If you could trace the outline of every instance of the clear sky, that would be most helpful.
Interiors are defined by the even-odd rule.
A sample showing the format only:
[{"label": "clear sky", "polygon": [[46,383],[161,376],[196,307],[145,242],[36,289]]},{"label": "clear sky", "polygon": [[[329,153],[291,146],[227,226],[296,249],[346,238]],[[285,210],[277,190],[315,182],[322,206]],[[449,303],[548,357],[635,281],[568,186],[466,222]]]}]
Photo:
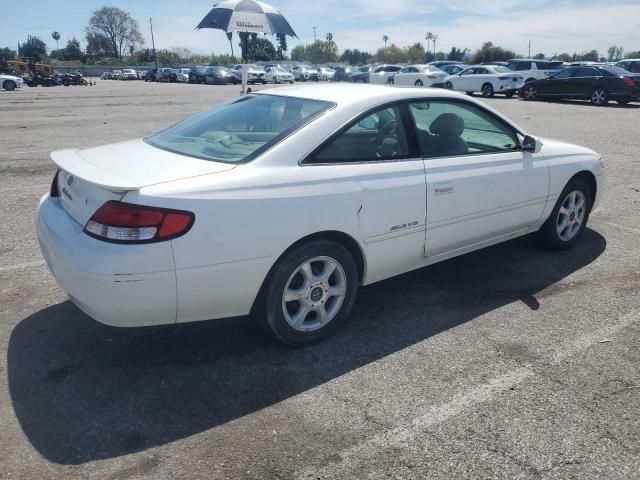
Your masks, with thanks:
[{"label": "clear sky", "polygon": [[[640,0],[451,0],[430,2],[423,0],[273,0],[272,4],[284,14],[300,38],[288,41],[290,48],[296,44],[312,42],[314,24],[321,39],[330,31],[340,50],[358,48],[373,52],[383,45],[382,36],[387,34],[392,42],[400,46],[424,40],[425,32],[430,31],[439,35],[438,50],[448,50],[453,46],[475,50],[486,40],[526,56],[529,39],[532,43],[532,54],[540,52],[549,54],[597,49],[604,55],[610,45],[621,45],[626,51],[640,50]],[[146,42],[150,46],[149,18],[153,17],[156,48],[186,47],[197,53],[230,53],[229,43],[222,32],[214,30],[194,31],[194,27],[210,9],[213,2],[193,0],[67,0],[36,0],[22,1],[2,0],[0,23],[0,47],[8,46],[15,49],[28,33],[41,37],[51,49],[56,47],[50,33],[56,29],[62,35],[61,46],[73,35],[84,43],[84,29],[92,12],[104,5],[115,6],[130,12],[138,21]]]}]

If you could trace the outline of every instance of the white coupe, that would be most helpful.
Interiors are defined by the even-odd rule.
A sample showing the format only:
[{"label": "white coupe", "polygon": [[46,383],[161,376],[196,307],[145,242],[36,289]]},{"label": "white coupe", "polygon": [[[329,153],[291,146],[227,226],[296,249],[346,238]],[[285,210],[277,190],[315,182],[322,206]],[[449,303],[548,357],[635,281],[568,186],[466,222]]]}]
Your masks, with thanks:
[{"label": "white coupe", "polygon": [[392,77],[394,85],[399,86],[403,86],[428,87],[435,86],[439,87],[444,86],[445,79],[449,76],[447,73],[434,66],[426,65],[411,65],[402,69]]},{"label": "white coupe", "polygon": [[533,137],[498,112],[469,97],[442,89],[399,89],[371,85],[327,84],[266,90],[229,100],[147,138],[81,150],[62,150],[50,154],[58,169],[49,192],[40,201],[36,228],[44,258],[57,281],[79,308],[102,323],[124,327],[167,324],[252,314],[283,342],[298,345],[314,342],[335,329],[348,318],[358,287],[532,232],[547,246],[560,249],[572,246],[584,232],[590,212],[600,200],[606,180],[600,155],[581,146]]},{"label": "white coupe", "polygon": [[448,76],[445,80],[445,87],[452,90],[467,92],[469,95],[475,92],[479,92],[486,97],[492,97],[496,94],[503,94],[508,97],[512,97],[523,84],[525,80],[523,76],[503,66],[480,65],[467,68],[457,74]]}]

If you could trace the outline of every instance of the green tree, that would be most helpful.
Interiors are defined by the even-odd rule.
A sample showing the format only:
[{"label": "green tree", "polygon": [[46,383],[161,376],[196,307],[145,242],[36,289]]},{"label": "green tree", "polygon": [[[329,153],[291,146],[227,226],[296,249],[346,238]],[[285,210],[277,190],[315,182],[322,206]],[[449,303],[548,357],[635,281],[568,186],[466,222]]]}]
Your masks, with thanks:
[{"label": "green tree", "polygon": [[457,61],[463,61],[464,58],[468,50],[466,48],[464,49],[460,49],[453,46],[450,51],[446,56],[446,60]]},{"label": "green tree", "polygon": [[16,55],[16,51],[13,50],[7,47],[3,48],[0,48],[0,71],[8,70],[8,64],[7,62],[14,59]]},{"label": "green tree", "polygon": [[27,57],[34,58],[35,61],[40,61],[41,57],[46,56],[46,52],[47,48],[45,43],[39,37],[28,35],[26,40],[23,44],[19,45],[18,52],[19,56],[23,57]]},{"label": "green tree", "polygon": [[614,46],[616,45],[609,47],[607,51],[608,55],[608,61],[613,62],[613,61],[617,61],[623,58],[624,49],[620,46]]},{"label": "green tree", "polygon": [[161,67],[169,67],[176,68],[180,63],[180,59],[176,53],[172,51],[165,49],[157,50],[156,52],[158,64]]},{"label": "green tree", "polygon": [[276,60],[285,60],[286,56],[287,48],[287,42],[285,34],[276,34],[277,43],[276,56]]},{"label": "green tree", "polygon": [[136,46],[143,43],[144,41],[137,21],[131,17],[129,13],[116,7],[104,7],[94,12],[86,29],[86,33],[106,38],[111,48],[111,54],[117,58],[121,58],[128,52],[131,45]]},{"label": "green tree", "polygon": [[56,31],[55,31],[51,33],[52,38],[56,41],[56,49],[59,49],[58,42],[61,37],[60,33]]},{"label": "green tree", "polygon": [[385,48],[387,47],[387,43],[389,39],[389,36],[387,35],[383,35],[382,39],[383,39],[385,47]]},{"label": "green tree", "polygon": [[636,58],[640,58],[640,50],[638,51],[634,51],[626,53],[625,56],[626,59]]},{"label": "green tree", "polygon": [[487,42],[482,45],[481,49],[477,50],[474,55],[472,61],[474,63],[479,63],[497,61],[505,61],[516,57],[516,54],[512,51],[496,46],[494,46],[492,42]]},{"label": "green tree", "polygon": [[108,58],[113,56],[113,51],[112,46],[107,37],[101,34],[91,33],[86,33],[86,40],[87,44],[86,53],[88,57],[96,59],[103,58]]},{"label": "green tree", "polygon": [[408,58],[406,49],[402,49],[395,45],[396,44],[391,44],[389,47],[378,49],[374,57],[377,62],[384,63],[406,63]]},{"label": "green tree", "polygon": [[570,62],[572,61],[572,57],[567,53],[561,53],[555,57],[555,61],[556,60],[564,62]]},{"label": "green tree", "polygon": [[422,44],[418,42],[414,43],[414,44],[407,48],[406,52],[407,56],[407,62],[417,64],[425,62],[425,57],[426,53],[424,48]]},{"label": "green tree", "polygon": [[532,58],[542,60],[546,58],[544,54],[543,53],[539,53],[537,54]]},{"label": "green tree", "polygon": [[68,41],[65,49],[65,60],[82,60],[84,56],[80,46],[80,42],[74,37]]}]

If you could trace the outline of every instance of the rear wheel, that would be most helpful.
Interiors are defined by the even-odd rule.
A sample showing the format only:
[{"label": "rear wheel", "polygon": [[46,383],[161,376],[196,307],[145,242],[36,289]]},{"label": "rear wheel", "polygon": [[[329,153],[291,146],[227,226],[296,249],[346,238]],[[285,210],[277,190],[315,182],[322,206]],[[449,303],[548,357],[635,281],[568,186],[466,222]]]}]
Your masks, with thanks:
[{"label": "rear wheel", "polygon": [[508,98],[512,98],[514,96],[515,92],[511,91],[506,93],[505,92],[505,96]]},{"label": "rear wheel", "polygon": [[445,84],[445,88],[451,90],[453,90],[453,86],[451,82],[449,81],[448,80]]},{"label": "rear wheel", "polygon": [[605,88],[599,87],[593,90],[591,94],[591,104],[599,106],[608,104],[609,96],[608,92]]},{"label": "rear wheel", "polygon": [[12,91],[16,89],[17,85],[14,81],[10,80],[6,80],[3,84],[3,88],[8,91]]},{"label": "rear wheel", "polygon": [[422,81],[421,80],[417,80],[414,85],[417,87],[422,87],[424,85]]},{"label": "rear wheel", "polygon": [[493,97],[494,95],[494,91],[493,86],[489,83],[485,83],[482,87],[481,92],[484,97]]},{"label": "rear wheel", "polygon": [[315,342],[329,334],[348,318],[356,296],[358,277],[356,264],[348,250],[338,243],[319,239],[296,248],[278,261],[270,275],[264,299],[264,321],[273,335],[282,342],[292,345],[300,346]]},{"label": "rear wheel", "polygon": [[472,91],[466,91],[466,94],[470,96],[473,96],[474,94],[474,92]]},{"label": "rear wheel", "polygon": [[618,104],[623,105],[624,105],[628,104],[631,100],[631,98],[629,97],[624,97],[616,100]]},{"label": "rear wheel", "polygon": [[561,194],[550,216],[538,232],[538,239],[542,245],[554,249],[566,249],[576,243],[585,230],[591,208],[591,192],[588,185],[582,180],[574,179],[569,182]]}]

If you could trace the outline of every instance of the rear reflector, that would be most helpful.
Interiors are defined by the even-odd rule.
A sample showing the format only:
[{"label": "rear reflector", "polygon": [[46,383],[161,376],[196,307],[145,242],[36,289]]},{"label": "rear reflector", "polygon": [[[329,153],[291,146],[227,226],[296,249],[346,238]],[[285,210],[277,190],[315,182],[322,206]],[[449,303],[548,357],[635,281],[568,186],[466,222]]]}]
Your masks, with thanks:
[{"label": "rear reflector", "polygon": [[183,235],[188,232],[193,224],[195,217],[193,213],[186,211],[160,208],[131,204],[115,201],[109,201],[99,208],[87,223],[84,230],[88,235],[104,241],[118,243],[148,243],[169,240]]},{"label": "rear reflector", "polygon": [[60,195],[58,184],[59,170],[58,168],[53,178],[50,190],[50,197],[59,197]]}]

